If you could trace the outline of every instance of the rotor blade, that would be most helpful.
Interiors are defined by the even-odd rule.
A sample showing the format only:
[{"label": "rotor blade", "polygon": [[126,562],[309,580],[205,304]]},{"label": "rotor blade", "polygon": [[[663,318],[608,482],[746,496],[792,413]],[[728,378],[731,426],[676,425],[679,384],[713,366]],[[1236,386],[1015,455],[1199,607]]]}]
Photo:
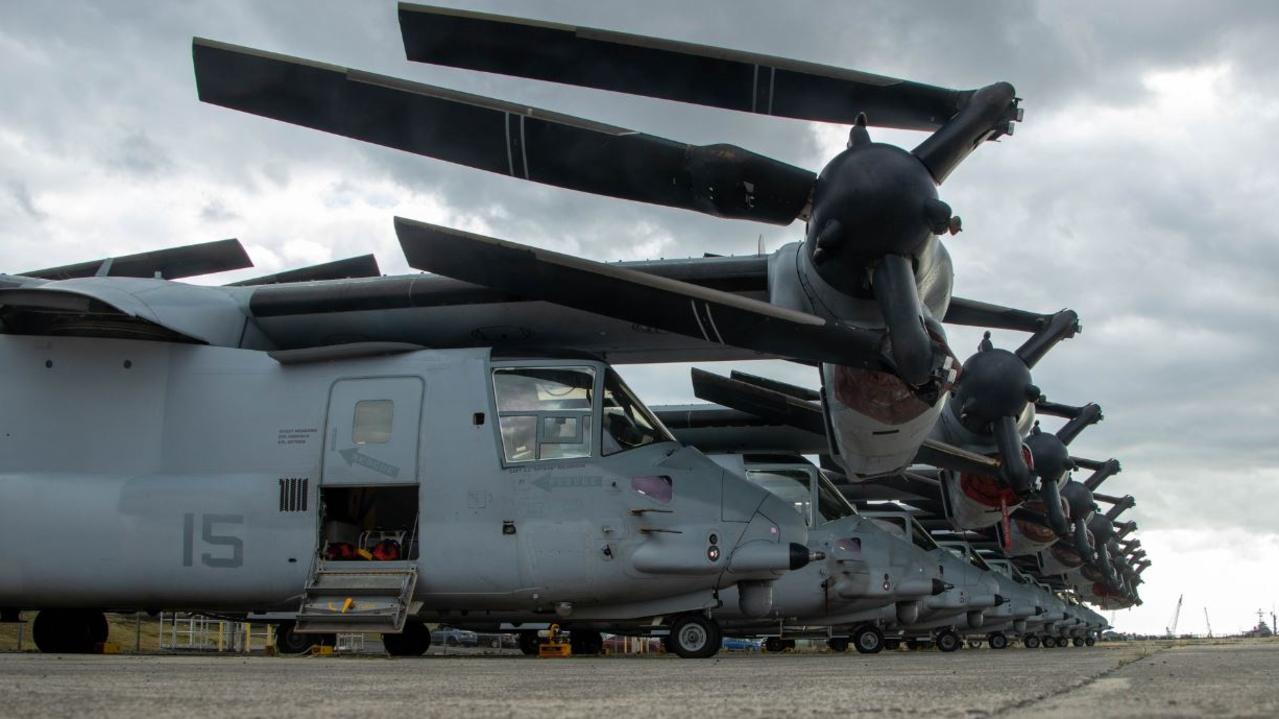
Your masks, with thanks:
[{"label": "rotor blade", "polygon": [[1001,464],[997,459],[974,453],[949,444],[929,439],[925,439],[914,458],[915,462],[953,471],[991,476],[997,476],[1000,470]]},{"label": "rotor blade", "polygon": [[1071,419],[1078,417],[1084,412],[1087,406],[1073,406],[1049,401],[1042,398],[1035,402],[1035,409],[1038,414],[1041,414]]},{"label": "rotor blade", "polygon": [[202,101],[466,166],[546,184],[608,196],[698,211],[716,216],[788,224],[805,210],[815,179],[814,173],[729,145],[694,146],[578,118],[404,80],[198,39],[193,40],[193,57],[199,96]]},{"label": "rotor blade", "polygon": [[685,282],[397,217],[394,224],[406,258],[412,267],[537,300],[541,300],[715,343],[759,352],[766,355],[884,370],[893,366],[882,350],[883,338],[880,333]]},{"label": "rotor blade", "polygon": [[821,401],[821,395],[818,391],[742,372],[733,369],[729,375],[732,379],[786,394],[797,399],[807,401]]},{"label": "rotor blade", "polygon": [[929,131],[938,127],[968,104],[975,91],[960,91],[834,67],[745,52],[589,28],[458,10],[400,3],[399,18],[406,54],[410,60],[640,95],[760,114],[850,124],[863,112],[873,126]]},{"label": "rotor blade", "polygon": [[936,182],[940,185],[956,167],[979,145],[988,140],[1013,132],[1013,123],[1021,120],[1022,115],[1012,84],[1001,82],[979,89],[966,98],[962,110],[911,151],[928,169]]},{"label": "rotor blade", "polygon": [[373,254],[368,254],[281,272],[231,283],[227,286],[255,286],[324,280],[375,277],[380,276],[380,269]]},{"label": "rotor blade", "polygon": [[1054,314],[1048,322],[1033,334],[1014,352],[1028,367],[1033,369],[1040,360],[1057,344],[1063,340],[1073,337],[1082,330],[1077,314],[1073,310],[1065,309]]},{"label": "rotor blade", "polygon": [[1031,332],[1037,332],[1047,325],[1055,315],[1051,314],[1040,314],[960,297],[952,297],[943,321],[949,324],[955,324],[993,329],[1001,329]]},{"label": "rotor blade", "polygon": [[825,425],[821,407],[813,403],[791,397],[781,392],[754,385],[737,379],[727,378],[696,368],[692,368],[691,376],[694,395],[699,399],[755,415],[773,423],[799,428],[812,433],[825,436]]},{"label": "rotor blade", "polygon": [[238,239],[226,239],[96,260],[58,267],[17,273],[23,276],[54,280],[99,276],[176,279],[252,267],[252,263]]},{"label": "rotor blade", "polygon": [[1100,406],[1094,403],[1089,403],[1081,408],[1081,412],[1076,416],[1072,418],[1056,432],[1056,436],[1061,440],[1063,444],[1069,445],[1086,428],[1101,421],[1104,417]]}]

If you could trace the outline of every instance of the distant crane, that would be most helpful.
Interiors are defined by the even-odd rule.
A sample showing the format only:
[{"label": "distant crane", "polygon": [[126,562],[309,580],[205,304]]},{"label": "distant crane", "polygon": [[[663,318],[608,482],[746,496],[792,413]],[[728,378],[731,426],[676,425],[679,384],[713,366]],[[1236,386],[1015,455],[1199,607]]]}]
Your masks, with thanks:
[{"label": "distant crane", "polygon": [[1177,627],[1184,597],[1184,594],[1179,596],[1171,622],[1166,629],[1166,636],[1170,638],[1174,637]]},{"label": "distant crane", "polygon": [[1213,634],[1209,617],[1208,611],[1206,607],[1204,607],[1204,611],[1205,621],[1207,629],[1207,638],[1213,638]]}]

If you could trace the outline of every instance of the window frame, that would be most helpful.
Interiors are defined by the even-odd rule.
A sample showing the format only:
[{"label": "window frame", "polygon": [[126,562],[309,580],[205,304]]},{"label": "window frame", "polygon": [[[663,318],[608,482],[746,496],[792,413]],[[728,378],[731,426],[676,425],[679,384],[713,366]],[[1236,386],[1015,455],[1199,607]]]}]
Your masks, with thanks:
[{"label": "window frame", "polygon": [[[601,397],[604,369],[601,363],[588,360],[575,361],[530,359],[490,362],[486,368],[488,400],[494,420],[492,424],[495,446],[499,461],[503,468],[543,466],[547,463],[580,462],[600,457],[599,416],[602,409]],[[556,410],[519,410],[501,411],[498,402],[497,375],[503,370],[558,370],[586,372],[592,376],[590,409]],[[542,445],[570,445],[574,443],[560,439],[544,442],[544,419],[557,416],[577,418],[579,443],[590,441],[588,452],[578,456],[541,458]],[[534,417],[534,458],[516,460],[508,459],[501,427],[503,417]],[[583,416],[588,418],[587,422],[580,421]]]}]

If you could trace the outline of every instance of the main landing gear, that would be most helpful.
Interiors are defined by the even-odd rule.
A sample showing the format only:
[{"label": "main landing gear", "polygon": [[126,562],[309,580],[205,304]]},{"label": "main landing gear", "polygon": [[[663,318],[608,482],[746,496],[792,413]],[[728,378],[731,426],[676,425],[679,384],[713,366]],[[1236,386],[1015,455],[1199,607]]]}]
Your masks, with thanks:
[{"label": "main landing gear", "polygon": [[307,653],[312,647],[326,645],[330,646],[336,643],[336,636],[332,634],[325,634],[299,633],[295,631],[295,623],[291,621],[285,621],[278,624],[275,631],[275,643],[276,649],[280,654],[291,655]]},{"label": "main landing gear", "polygon": [[1031,634],[1033,635],[1026,635],[1023,639],[1023,643],[1026,648],[1032,649],[1039,648],[1041,644],[1041,642],[1038,636]]},{"label": "main landing gear", "polygon": [[44,653],[90,653],[98,650],[99,646],[106,642],[109,630],[105,616],[102,612],[94,610],[70,609],[46,609],[39,612],[34,620],[32,629],[33,639],[38,649]]},{"label": "main landing gear", "polygon": [[425,624],[420,622],[406,622],[401,633],[397,634],[383,634],[382,639],[384,647],[390,656],[423,656],[431,645],[431,633]]},{"label": "main landing gear", "polygon": [[993,632],[986,638],[991,649],[1005,649],[1008,645],[1008,639],[1006,635],[1001,632]]},{"label": "main landing gear", "polygon": [[598,655],[603,653],[603,637],[599,631],[579,628],[569,630],[571,654],[575,656],[581,656]]}]

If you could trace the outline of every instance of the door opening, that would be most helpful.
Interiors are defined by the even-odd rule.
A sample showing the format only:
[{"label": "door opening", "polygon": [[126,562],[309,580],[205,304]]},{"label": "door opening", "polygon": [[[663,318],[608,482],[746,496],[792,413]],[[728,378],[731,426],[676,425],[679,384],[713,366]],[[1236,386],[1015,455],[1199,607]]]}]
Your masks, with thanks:
[{"label": "door opening", "polygon": [[400,486],[371,485],[367,486],[338,486],[321,488],[321,556],[328,561],[385,561],[414,560],[418,558],[418,485]]}]

